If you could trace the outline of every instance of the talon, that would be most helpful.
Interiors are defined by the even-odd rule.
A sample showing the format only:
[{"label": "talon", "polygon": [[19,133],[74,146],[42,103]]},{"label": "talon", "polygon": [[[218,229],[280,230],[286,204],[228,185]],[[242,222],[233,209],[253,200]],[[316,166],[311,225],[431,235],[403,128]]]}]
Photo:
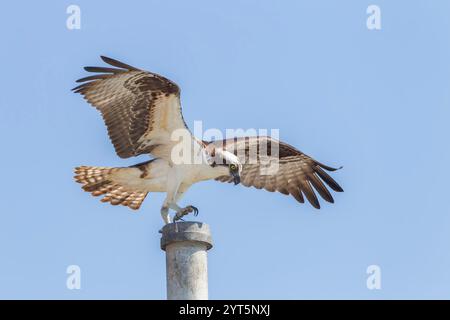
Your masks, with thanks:
[{"label": "talon", "polygon": [[194,212],[194,216],[198,216],[199,211],[198,208],[194,207],[195,206],[190,206]]},{"label": "talon", "polygon": [[173,222],[175,222],[179,220],[182,221],[186,221],[182,218],[192,212],[193,212],[194,216],[197,216],[199,212],[198,208],[190,205],[184,208],[179,211],[174,215]]}]

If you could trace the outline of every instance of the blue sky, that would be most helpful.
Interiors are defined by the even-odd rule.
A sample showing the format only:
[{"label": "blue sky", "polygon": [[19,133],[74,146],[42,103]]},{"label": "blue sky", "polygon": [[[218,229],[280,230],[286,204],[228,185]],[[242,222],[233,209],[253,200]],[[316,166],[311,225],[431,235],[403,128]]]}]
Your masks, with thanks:
[{"label": "blue sky", "polygon": [[[328,165],[345,167],[333,175],[346,192],[335,195],[336,204],[324,204],[320,211],[282,195],[210,181],[193,186],[181,202],[199,207],[199,220],[211,225],[215,246],[209,253],[210,289],[211,299],[332,299],[450,298],[450,206],[448,195],[450,72],[450,26],[448,1],[193,1],[174,1],[130,1],[124,4],[101,1],[4,2],[0,21],[2,74],[0,131],[2,147],[2,174],[0,212],[0,298],[117,299],[165,299],[165,259],[159,247],[163,194],[150,194],[139,212],[103,204],[80,189],[71,176],[76,165],[126,166],[146,159],[121,159],[116,156],[99,113],[70,91],[75,80],[85,75],[83,65],[101,65],[98,56],[102,54],[167,76],[181,86],[185,121],[192,127],[194,120],[202,120],[204,128],[279,128],[280,138]],[[382,30],[371,31],[366,28],[366,7],[372,3],[381,7]],[[72,3],[81,7],[81,30],[66,29],[66,7]],[[81,290],[66,289],[66,267],[75,264],[81,267]],[[366,289],[366,267],[375,264],[381,268],[381,290]]]}]

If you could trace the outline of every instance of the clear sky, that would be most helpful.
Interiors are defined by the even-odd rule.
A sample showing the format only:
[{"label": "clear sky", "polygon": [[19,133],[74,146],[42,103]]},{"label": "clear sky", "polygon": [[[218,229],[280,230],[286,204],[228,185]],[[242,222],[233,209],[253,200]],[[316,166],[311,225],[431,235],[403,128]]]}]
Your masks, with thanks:
[{"label": "clear sky", "polygon": [[[73,167],[80,165],[125,166],[147,159],[119,159],[110,143],[101,116],[79,96],[70,92],[75,80],[87,74],[81,68],[87,65],[101,65],[100,54],[167,76],[181,86],[184,116],[189,126],[201,119],[205,128],[280,128],[280,138],[320,161],[344,169],[332,174],[346,192],[335,195],[336,204],[324,203],[320,211],[280,194],[210,181],[194,185],[183,199],[182,205],[193,204],[201,210],[198,219],[211,225],[215,246],[209,253],[210,298],[215,299],[390,298],[450,298],[450,205],[449,201],[450,37],[450,1],[260,1],[179,1],[128,1],[121,4],[110,1],[11,1],[3,3],[0,21],[1,55],[0,133],[1,137],[0,266],[0,298],[42,298],[79,299],[108,298],[165,299],[165,258],[158,245],[162,223],[159,210],[165,195],[150,193],[139,212],[104,204],[81,190],[73,180]],[[66,289],[66,267],[77,264],[81,269],[81,290]],[[66,8],[72,3],[81,7],[81,30],[68,30]],[[366,8],[373,3],[381,8],[381,30],[368,30]],[[378,265],[381,270],[381,290],[369,290],[366,285],[368,265]]]}]

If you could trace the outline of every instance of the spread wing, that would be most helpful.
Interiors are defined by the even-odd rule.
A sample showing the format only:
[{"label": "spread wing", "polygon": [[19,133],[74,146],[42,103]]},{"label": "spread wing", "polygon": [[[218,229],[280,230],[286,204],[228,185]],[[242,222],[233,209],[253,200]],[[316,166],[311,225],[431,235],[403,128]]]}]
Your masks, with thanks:
[{"label": "spread wing", "polygon": [[102,60],[116,68],[98,67],[84,67],[87,72],[93,72],[97,74],[76,80],[83,83],[73,89],[74,92],[82,94],[89,103],[100,111],[107,127],[109,136],[115,148],[117,154],[122,158],[126,158],[152,152],[158,146],[171,144],[170,134],[177,129],[187,129],[181,112],[180,95],[179,87],[171,81],[159,75],[138,69],[113,59],[101,56]]},{"label": "spread wing", "polygon": [[[261,189],[263,188],[271,192],[277,191],[284,194],[291,195],[299,202],[304,203],[304,197],[318,210],[320,207],[319,201],[315,191],[325,200],[333,203],[334,199],[326,186],[337,192],[342,192],[343,190],[335,180],[328,175],[325,171],[334,171],[338,169],[324,165],[291,146],[287,144],[268,137],[246,137],[210,142],[217,147],[222,147],[226,150],[233,153],[238,156],[243,166],[241,174],[241,183],[248,187],[252,186]],[[232,178],[228,176],[223,176],[215,179],[224,182],[231,182]],[[278,159],[278,161],[267,161],[265,155]],[[278,149],[278,157],[276,154],[276,146]],[[270,169],[271,165],[275,166]]]}]

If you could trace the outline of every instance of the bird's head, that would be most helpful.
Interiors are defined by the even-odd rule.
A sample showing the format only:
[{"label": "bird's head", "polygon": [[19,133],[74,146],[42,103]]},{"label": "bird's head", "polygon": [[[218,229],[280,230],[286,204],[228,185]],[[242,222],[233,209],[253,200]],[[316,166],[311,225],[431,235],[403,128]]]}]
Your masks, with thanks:
[{"label": "bird's head", "polygon": [[225,162],[228,167],[230,176],[234,177],[233,178],[234,184],[236,185],[240,183],[240,176],[242,169],[242,165],[238,157],[234,155],[234,154],[227,151],[224,151],[224,156],[226,157],[227,161]]},{"label": "bird's head", "polygon": [[237,156],[230,152],[219,148],[215,148],[213,158],[214,159],[211,164],[211,166],[216,167],[220,167],[221,169],[232,177],[235,185],[240,184],[240,175],[242,171],[242,164]]}]

